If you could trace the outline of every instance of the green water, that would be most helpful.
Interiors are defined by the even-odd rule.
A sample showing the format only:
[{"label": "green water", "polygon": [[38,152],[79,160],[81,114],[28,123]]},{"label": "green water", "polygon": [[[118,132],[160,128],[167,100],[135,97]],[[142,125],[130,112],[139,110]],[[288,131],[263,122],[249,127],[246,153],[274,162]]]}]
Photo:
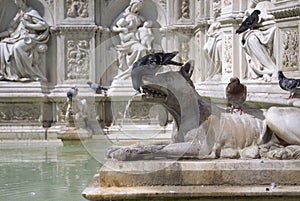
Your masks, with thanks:
[{"label": "green water", "polygon": [[101,164],[91,156],[84,146],[80,145],[54,146],[49,146],[43,147],[43,145],[38,147],[26,146],[4,146],[0,147],[0,201],[82,201],[86,200],[81,195],[81,193],[92,178],[98,171]]}]

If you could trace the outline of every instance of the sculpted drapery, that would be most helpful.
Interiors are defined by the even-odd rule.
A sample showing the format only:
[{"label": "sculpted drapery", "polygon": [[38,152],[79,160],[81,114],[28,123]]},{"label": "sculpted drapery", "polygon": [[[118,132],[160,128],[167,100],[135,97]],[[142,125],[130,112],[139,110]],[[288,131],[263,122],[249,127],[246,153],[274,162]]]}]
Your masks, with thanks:
[{"label": "sculpted drapery", "polygon": [[47,48],[46,42],[49,40],[49,26],[36,10],[26,5],[25,0],[15,0],[14,2],[19,8],[19,10],[11,22],[7,31],[0,33],[0,80],[13,81],[47,81],[46,77],[40,68],[41,59],[40,54],[46,52]]}]

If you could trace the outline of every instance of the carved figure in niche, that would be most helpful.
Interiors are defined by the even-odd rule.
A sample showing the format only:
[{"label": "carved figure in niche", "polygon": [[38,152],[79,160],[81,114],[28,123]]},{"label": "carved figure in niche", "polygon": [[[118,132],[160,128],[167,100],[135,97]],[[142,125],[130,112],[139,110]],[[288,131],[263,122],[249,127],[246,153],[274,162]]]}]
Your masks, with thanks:
[{"label": "carved figure in niche", "polygon": [[154,37],[152,31],[152,21],[148,20],[149,21],[145,21],[142,27],[139,28],[137,34],[138,39],[140,40],[142,45],[146,47],[148,51],[148,53],[152,51],[152,43],[154,39]]},{"label": "carved figure in niche", "polygon": [[14,3],[18,6],[19,10],[10,24],[8,30],[0,33],[0,80],[17,81],[45,81],[47,80],[40,68],[41,59],[40,56],[47,51],[47,47],[46,43],[49,38],[49,26],[36,10],[26,4],[26,0],[14,0]]},{"label": "carved figure in niche", "polygon": [[213,4],[214,20],[210,26],[207,32],[208,39],[203,48],[207,55],[209,59],[210,65],[210,67],[208,71],[208,78],[211,78],[218,74],[219,76],[222,72],[222,59],[221,61],[222,53],[222,38],[221,31],[220,26],[221,28],[221,23],[216,20],[220,15],[221,9],[220,4],[221,6],[221,2],[214,2]]},{"label": "carved figure in niche", "polygon": [[267,13],[267,10],[273,6],[269,1],[259,0],[252,0],[249,4],[246,12],[246,16],[249,16],[255,9],[260,11],[258,23],[256,28],[251,30],[246,31],[241,34],[241,46],[245,49],[248,68],[247,69],[247,77],[254,79],[261,78],[265,81],[271,81],[272,77],[275,77],[278,70],[273,55],[273,43],[276,30],[274,16]]},{"label": "carved figure in niche", "polygon": [[[129,6],[125,10],[125,11],[118,16],[113,24],[112,23],[111,30],[114,32],[118,33],[120,38],[120,44],[115,46],[118,56],[118,67],[121,72],[114,78],[117,79],[126,79],[130,77],[130,73],[133,63],[139,59],[147,54],[148,50],[153,48],[145,46],[148,44],[143,44],[145,41],[142,42],[138,36],[139,34],[139,28],[143,26],[150,29],[150,24],[144,24],[145,18],[139,14],[144,4],[144,0],[131,0]],[[148,34],[152,34],[149,31]]]}]

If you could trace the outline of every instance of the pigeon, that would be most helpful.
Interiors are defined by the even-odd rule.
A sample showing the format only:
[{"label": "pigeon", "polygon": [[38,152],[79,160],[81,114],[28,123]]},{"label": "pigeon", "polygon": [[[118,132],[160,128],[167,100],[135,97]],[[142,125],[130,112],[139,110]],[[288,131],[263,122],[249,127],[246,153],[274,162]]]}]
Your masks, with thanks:
[{"label": "pigeon", "polygon": [[262,12],[259,10],[254,10],[251,14],[251,15],[246,18],[242,23],[240,27],[236,30],[236,34],[239,34],[244,32],[249,29],[253,29],[257,27],[258,22],[259,18],[258,15]]},{"label": "pigeon", "polygon": [[239,110],[241,115],[243,112],[243,103],[245,102],[247,94],[247,88],[245,85],[241,84],[239,78],[235,77],[233,77],[230,79],[230,83],[227,85],[226,90],[226,95],[228,102],[231,106],[232,107],[228,110],[232,113],[233,113],[234,109],[238,109],[238,112]]},{"label": "pigeon", "polygon": [[102,94],[102,90],[106,91],[109,89],[107,88],[106,88],[100,85],[101,84],[94,83],[90,81],[87,82],[87,83],[90,87],[92,89],[98,94]]},{"label": "pigeon", "polygon": [[175,52],[165,53],[161,52],[157,53],[153,53],[146,55],[138,60],[133,64],[131,73],[132,83],[134,89],[141,93],[141,87],[143,84],[142,77],[145,75],[155,75],[160,68],[164,65],[171,65],[182,66],[183,64],[172,60],[178,53],[178,51],[173,51]]},{"label": "pigeon", "polygon": [[73,101],[72,100],[78,93],[78,88],[74,87],[70,88],[67,92],[67,97],[69,101]]},{"label": "pigeon", "polygon": [[285,77],[285,76],[282,71],[279,70],[278,73],[279,85],[281,89],[285,90],[290,92],[290,94],[288,98],[289,99],[293,98],[294,96],[295,90],[300,87],[300,79],[289,78]]}]

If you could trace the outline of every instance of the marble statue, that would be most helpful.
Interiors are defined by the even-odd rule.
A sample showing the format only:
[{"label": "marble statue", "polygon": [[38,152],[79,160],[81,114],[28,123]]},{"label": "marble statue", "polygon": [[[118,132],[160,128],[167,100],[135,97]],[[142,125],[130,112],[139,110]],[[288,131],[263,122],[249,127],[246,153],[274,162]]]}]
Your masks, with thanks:
[{"label": "marble statue", "polygon": [[245,32],[241,34],[241,46],[245,49],[246,55],[246,59],[248,67],[247,72],[247,77],[252,79],[261,78],[265,81],[271,81],[272,77],[275,77],[278,69],[276,65],[275,60],[273,54],[273,43],[275,35],[276,29],[275,21],[274,20],[274,16],[267,13],[268,9],[272,8],[273,4],[271,2],[263,0],[252,0],[249,4],[246,12],[246,16],[250,15],[254,10],[260,10],[261,12],[259,15],[258,27],[254,29]]},{"label": "marble statue", "polygon": [[[233,158],[238,158],[251,159],[263,157],[277,159],[295,159],[300,158],[300,133],[297,129],[297,124],[300,120],[300,110],[289,108],[281,108],[273,107],[270,111],[262,109],[255,109],[247,111],[243,115],[226,113],[223,109],[215,105],[208,100],[203,98],[198,94],[190,80],[191,73],[189,68],[193,67],[191,62],[191,65],[183,65],[179,71],[169,71],[151,75],[145,71],[144,75],[139,71],[133,71],[132,79],[137,79],[135,73],[143,78],[143,83],[141,87],[143,91],[142,100],[153,103],[158,103],[165,107],[173,116],[178,132],[174,132],[171,143],[149,144],[139,144],[127,146],[113,146],[107,149],[107,157],[112,159],[121,160],[155,159],[156,158],[194,158],[198,159]],[[291,125],[282,119],[290,119]],[[144,64],[143,68],[150,68]]]},{"label": "marble statue", "polygon": [[40,68],[41,58],[39,56],[47,51],[47,46],[46,44],[49,38],[49,26],[36,10],[26,4],[26,0],[13,0],[19,9],[9,26],[8,30],[0,33],[0,80],[15,81],[47,81],[46,77]]},{"label": "marble statue", "polygon": [[209,59],[210,67],[208,73],[208,78],[212,78],[214,75],[223,73],[222,72],[222,42],[221,27],[221,23],[216,20],[220,15],[221,9],[220,4],[221,6],[221,2],[214,2],[213,4],[214,20],[209,27],[208,31],[207,32],[208,39],[203,48]]},{"label": "marble statue", "polygon": [[146,21],[144,17],[140,15],[139,11],[143,8],[144,2],[143,0],[131,0],[129,5],[124,12],[119,15],[111,27],[112,32],[118,33],[120,40],[120,44],[116,45],[119,66],[118,67],[121,72],[114,79],[125,79],[129,78],[132,64],[140,58],[146,55],[152,48],[153,35],[151,30],[152,24],[151,20]]}]

